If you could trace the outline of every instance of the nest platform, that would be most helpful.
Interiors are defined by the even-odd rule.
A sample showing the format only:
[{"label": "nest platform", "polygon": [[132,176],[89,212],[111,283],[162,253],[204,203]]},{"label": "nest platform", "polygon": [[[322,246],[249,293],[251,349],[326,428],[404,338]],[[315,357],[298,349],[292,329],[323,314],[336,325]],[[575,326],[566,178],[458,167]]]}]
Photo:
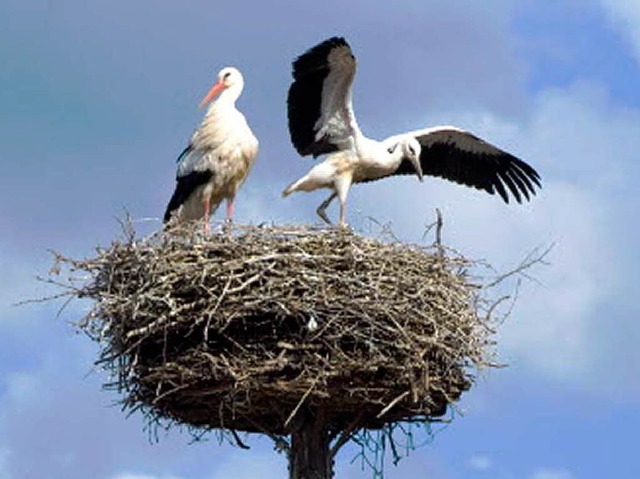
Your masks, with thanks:
[{"label": "nest platform", "polygon": [[488,353],[493,343],[488,318],[478,313],[478,287],[467,277],[471,262],[441,248],[406,245],[388,238],[367,238],[348,231],[302,227],[237,227],[205,238],[195,229],[162,233],[136,240],[133,234],[98,251],[95,257],[78,261],[58,255],[56,259],[74,275],[84,274],[82,285],[73,287],[73,296],[91,299],[91,309],[78,326],[102,346],[98,363],[112,372],[112,381],[106,386],[122,391],[125,410],[141,409],[152,418],[166,419],[199,428],[282,434],[289,434],[289,426],[299,410],[320,411],[331,430],[376,429],[395,421],[436,421],[473,384],[476,369],[488,364]]}]

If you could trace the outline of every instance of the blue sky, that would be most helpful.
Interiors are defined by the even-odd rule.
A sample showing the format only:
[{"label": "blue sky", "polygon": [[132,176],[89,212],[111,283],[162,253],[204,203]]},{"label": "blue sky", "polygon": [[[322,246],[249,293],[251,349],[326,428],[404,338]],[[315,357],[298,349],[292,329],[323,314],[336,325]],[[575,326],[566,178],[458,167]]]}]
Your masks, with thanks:
[{"label": "blue sky", "polygon": [[[510,367],[486,372],[459,405],[464,414],[397,466],[387,465],[387,477],[550,479],[636,478],[640,465],[635,438],[640,427],[640,332],[637,279],[640,274],[637,181],[640,175],[640,3],[630,0],[490,0],[369,2],[365,1],[173,2],[146,0],[97,4],[75,0],[0,0],[0,221],[0,478],[195,479],[286,477],[286,462],[265,439],[251,438],[248,452],[210,441],[191,445],[189,435],[173,430],[150,444],[140,416],[125,417],[114,403],[119,396],[99,389],[106,376],[92,368],[96,347],[69,326],[88,306],[77,302],[57,318],[58,304],[13,307],[14,302],[48,292],[34,277],[51,267],[47,249],[85,257],[119,233],[115,218],[128,208],[143,234],[155,230],[174,186],[175,158],[202,117],[197,105],[222,66],[235,65],[243,71],[247,86],[239,103],[261,143],[258,162],[236,202],[238,222],[316,222],[314,210],[326,194],[298,194],[282,200],[281,189],[308,169],[311,161],[298,158],[287,137],[285,100],[292,58],[317,42],[335,34],[347,37],[359,61],[353,101],[361,128],[374,138],[441,123],[467,128],[523,157],[541,172],[545,188],[531,204],[507,207],[495,198],[434,179],[421,184],[406,177],[354,188],[350,198],[350,218],[355,227],[366,227],[368,215],[391,225],[401,239],[418,242],[437,205],[445,213],[445,241],[468,256],[486,259],[501,270],[514,265],[533,247],[556,242],[549,265],[535,270],[537,281],[524,283],[513,316],[500,328],[498,354]],[[371,477],[351,460],[356,450],[347,447],[338,457],[338,476],[350,479]]]}]

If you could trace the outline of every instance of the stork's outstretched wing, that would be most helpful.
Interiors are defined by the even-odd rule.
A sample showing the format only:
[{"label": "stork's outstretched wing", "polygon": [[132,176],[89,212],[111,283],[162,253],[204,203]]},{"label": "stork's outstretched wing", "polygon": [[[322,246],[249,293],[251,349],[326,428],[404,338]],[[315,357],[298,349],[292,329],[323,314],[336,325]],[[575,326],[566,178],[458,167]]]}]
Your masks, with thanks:
[{"label": "stork's outstretched wing", "polygon": [[[529,200],[541,186],[540,176],[536,170],[526,163],[513,155],[464,130],[449,126],[439,126],[393,136],[383,142],[390,147],[401,137],[407,135],[414,136],[421,146],[421,153],[420,157],[423,174],[438,177],[464,185],[483,190],[491,194],[497,192],[505,202],[509,202],[509,191],[519,204],[524,199]],[[405,159],[393,175],[415,174],[415,168]]]},{"label": "stork's outstretched wing", "polygon": [[317,156],[339,150],[353,148],[361,135],[352,109],[352,86],[356,71],[356,61],[347,42],[342,37],[333,37],[315,46],[297,58],[293,63],[293,76],[294,80],[289,89],[287,104],[288,108],[288,122],[291,140],[296,150],[303,156],[312,155]]}]

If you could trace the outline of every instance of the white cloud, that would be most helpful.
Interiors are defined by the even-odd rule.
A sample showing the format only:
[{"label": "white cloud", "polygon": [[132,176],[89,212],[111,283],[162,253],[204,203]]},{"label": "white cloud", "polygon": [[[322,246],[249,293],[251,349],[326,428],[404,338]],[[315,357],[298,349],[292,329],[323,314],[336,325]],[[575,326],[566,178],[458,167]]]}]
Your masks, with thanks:
[{"label": "white cloud", "polygon": [[573,474],[563,469],[541,469],[534,472],[528,479],[574,479]]},{"label": "white cloud", "polygon": [[[611,264],[616,258],[606,249],[606,241],[599,237],[599,226],[606,217],[597,200],[583,190],[572,185],[551,183],[546,186],[546,194],[536,211],[536,217],[528,224],[523,226],[522,233],[540,242],[553,239],[556,243],[548,259],[550,266],[533,268],[532,275],[540,279],[541,286],[528,285],[522,290],[515,312],[502,328],[503,346],[509,351],[525,361],[539,371],[560,379],[583,379],[593,366],[592,362],[593,354],[591,341],[598,340],[589,336],[592,332],[589,326],[594,319],[592,313],[597,306],[614,294],[611,284],[603,284],[600,278],[613,275]],[[521,241],[522,248],[532,247]]]},{"label": "white cloud", "polygon": [[478,471],[486,471],[490,470],[493,466],[493,462],[489,456],[482,454],[475,454],[469,458],[468,462],[468,466],[472,469]]},{"label": "white cloud", "polygon": [[[605,355],[610,343],[618,341],[622,335],[640,333],[629,314],[617,315],[603,325],[596,311],[614,303],[630,312],[633,302],[624,300],[624,277],[639,273],[634,262],[629,263],[629,251],[633,251],[632,237],[639,235],[627,205],[640,200],[629,179],[639,172],[634,153],[640,149],[640,112],[611,107],[603,90],[590,85],[577,85],[566,90],[551,91],[541,95],[530,122],[522,128],[518,140],[528,157],[539,159],[541,172],[548,171],[550,181],[546,182],[544,194],[530,218],[530,223],[523,231],[528,237],[557,240],[557,245],[550,258],[552,265],[539,275],[545,287],[523,293],[519,311],[505,329],[507,345],[525,357],[535,367],[559,378],[590,384],[610,380],[609,369],[622,359],[621,352]],[[636,351],[627,351],[640,361]]]},{"label": "white cloud", "polygon": [[613,25],[620,30],[630,44],[634,51],[638,61],[640,62],[640,4],[635,0],[599,0]]}]

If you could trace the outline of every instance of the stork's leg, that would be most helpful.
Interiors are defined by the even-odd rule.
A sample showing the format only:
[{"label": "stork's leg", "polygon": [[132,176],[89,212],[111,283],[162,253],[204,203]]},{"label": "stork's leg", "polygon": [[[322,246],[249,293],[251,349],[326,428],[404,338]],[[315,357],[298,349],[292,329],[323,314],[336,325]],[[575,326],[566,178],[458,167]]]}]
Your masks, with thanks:
[{"label": "stork's leg", "polygon": [[210,198],[208,195],[204,200],[204,231],[207,236],[210,234]]},{"label": "stork's leg", "polygon": [[346,201],[344,201],[340,200],[340,209],[339,226],[344,227],[348,226],[347,225],[346,220]]},{"label": "stork's leg", "polygon": [[234,199],[232,198],[227,198],[227,220],[229,223],[232,222],[234,213]]},{"label": "stork's leg", "polygon": [[339,226],[343,227],[347,227],[346,216],[346,202],[348,193],[351,185],[352,179],[351,175],[344,175],[337,179],[335,184],[336,188],[336,193],[339,199],[340,203],[340,209]]},{"label": "stork's leg", "polygon": [[326,209],[333,200],[337,195],[338,194],[334,191],[327,199],[320,204],[316,211],[319,217],[320,216],[324,222],[330,225],[332,225],[331,221],[329,219],[326,214]]},{"label": "stork's leg", "polygon": [[223,232],[230,236],[232,229],[232,225],[234,210],[234,198],[226,198],[226,219],[223,225]]}]

